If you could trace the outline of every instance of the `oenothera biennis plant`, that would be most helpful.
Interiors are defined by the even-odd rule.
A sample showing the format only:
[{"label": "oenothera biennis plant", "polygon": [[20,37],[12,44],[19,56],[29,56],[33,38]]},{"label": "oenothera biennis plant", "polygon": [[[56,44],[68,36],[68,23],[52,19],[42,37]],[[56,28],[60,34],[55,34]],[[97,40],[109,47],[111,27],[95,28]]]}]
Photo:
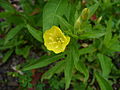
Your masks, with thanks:
[{"label": "oenothera biennis plant", "polygon": [[[94,14],[97,9],[99,5],[98,3],[88,8],[86,8],[81,11],[79,16],[79,12],[71,12],[74,10],[72,10],[68,13],[74,13],[75,18],[71,17],[67,17],[72,15],[66,15],[66,13],[59,11],[63,11],[63,9],[60,4],[63,4],[62,0],[58,0],[62,2],[57,2],[57,0],[51,0],[46,4],[46,5],[43,12],[43,37],[44,41],[43,44],[47,49],[44,48],[45,52],[46,51],[50,51],[49,54],[46,52],[46,54],[40,57],[37,61],[30,63],[22,68],[23,71],[38,68],[44,67],[55,62],[55,64],[47,71],[43,74],[42,79],[49,79],[56,73],[64,72],[65,79],[66,89],[70,86],[72,80],[75,75],[80,77],[76,78],[81,81],[85,84],[89,84],[87,82],[89,78],[89,75],[92,74],[93,78],[91,82],[93,83],[96,79],[98,82],[102,90],[111,90],[111,87],[108,81],[108,78],[111,71],[112,65],[111,58],[108,56],[111,54],[112,50],[114,51],[120,49],[111,48],[107,46],[111,45],[113,47],[112,45],[115,45],[113,41],[115,39],[117,43],[117,37],[112,38],[111,32],[112,26],[111,24],[112,22],[111,18],[107,23],[106,26],[103,25],[94,21],[95,25],[92,25],[89,19]],[[40,41],[42,41],[37,38],[39,36],[36,31],[34,38],[35,37],[36,38]],[[59,9],[55,11],[53,10],[51,9],[52,5],[55,5],[54,9]],[[35,31],[34,28],[31,33],[33,34],[32,32]],[[59,18],[55,17],[59,15]],[[86,47],[83,46],[86,44]],[[54,11],[55,12],[52,12],[50,11]],[[61,16],[65,15],[64,16],[64,17]],[[56,1],[54,2],[51,1]],[[71,7],[72,9],[72,4]]]},{"label": "oenothera biennis plant", "polygon": [[[45,67],[50,70],[44,72],[42,80],[51,78],[54,74],[64,73],[65,81],[66,89],[71,85],[73,87],[77,87],[81,85],[83,87],[74,90],[93,90],[94,88],[97,90],[100,88],[96,88],[96,80],[102,90],[111,90],[112,85],[120,75],[120,71],[117,67],[119,61],[120,43],[119,31],[120,25],[120,17],[119,13],[120,11],[119,6],[120,0],[35,0],[32,2],[34,0],[18,0],[22,9],[22,12],[17,11],[10,3],[9,0],[0,0],[0,7],[4,8],[3,12],[0,12],[0,18],[4,18],[0,24],[0,36],[3,35],[0,38],[0,55],[4,56],[2,61],[5,62],[9,59],[11,55],[15,53],[18,55],[22,56],[26,59],[24,65],[22,69],[23,71],[32,69]],[[40,52],[35,56],[41,55],[39,59],[35,57],[29,55],[29,53],[34,51]],[[79,84],[75,86],[75,80]]]}]

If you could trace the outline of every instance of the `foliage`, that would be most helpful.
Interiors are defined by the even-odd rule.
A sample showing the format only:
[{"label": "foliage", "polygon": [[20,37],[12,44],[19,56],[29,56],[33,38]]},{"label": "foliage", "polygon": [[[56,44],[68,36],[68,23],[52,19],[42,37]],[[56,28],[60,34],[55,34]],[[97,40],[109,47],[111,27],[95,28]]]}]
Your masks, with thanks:
[{"label": "foliage", "polygon": [[15,72],[10,72],[6,73],[10,76],[10,75],[14,77],[18,77],[20,79],[17,81],[21,84],[18,86],[25,88],[31,88],[32,86],[31,82],[32,80],[31,75],[32,77],[32,73],[29,71],[28,71],[24,73],[26,74],[24,75],[20,75],[19,73]]},{"label": "foliage", "polygon": [[[5,19],[0,24],[0,52],[3,56],[3,63],[7,61],[12,54],[21,55],[26,61],[22,64],[18,65],[17,69],[22,72],[25,72],[23,77],[18,77],[22,80],[31,80],[26,78],[30,76],[25,73],[33,69],[40,68],[47,68],[50,70],[45,71],[42,76],[41,81],[52,78],[54,74],[58,74],[64,73],[64,77],[65,87],[63,88],[67,89],[73,86],[73,88],[81,88],[89,90],[93,89],[95,83],[98,83],[101,90],[112,90],[112,85],[115,78],[113,77],[119,78],[120,74],[119,68],[117,68],[115,63],[116,61],[120,63],[120,60],[115,58],[120,52],[120,19],[119,21],[120,15],[120,0],[32,0],[20,0],[19,4],[22,8],[22,11],[17,10],[6,0],[0,0],[0,6],[5,10],[2,12],[0,12],[0,18]],[[64,34],[70,37],[70,42],[66,48],[64,52],[57,54],[51,51],[47,50],[44,45],[43,36],[46,30],[50,29],[54,25],[58,26]],[[34,49],[43,54],[38,58],[32,57],[31,60],[30,52]],[[51,81],[51,86],[58,90],[59,86],[53,84],[55,83],[58,84],[54,79],[52,83]],[[27,88],[26,84],[20,84]],[[80,83],[84,86],[79,86]],[[91,81],[89,84],[89,79]]]}]

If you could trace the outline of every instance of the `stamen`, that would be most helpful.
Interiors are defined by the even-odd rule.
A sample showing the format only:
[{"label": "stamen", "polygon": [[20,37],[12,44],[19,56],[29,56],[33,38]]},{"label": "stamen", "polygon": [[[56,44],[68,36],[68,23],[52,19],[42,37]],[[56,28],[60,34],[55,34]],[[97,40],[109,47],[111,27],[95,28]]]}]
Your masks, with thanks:
[{"label": "stamen", "polygon": [[54,44],[52,43],[47,43],[50,44]]},{"label": "stamen", "polygon": [[54,44],[58,42],[56,42],[49,42],[49,44]]},{"label": "stamen", "polygon": [[51,36],[54,34],[50,33],[48,34]]},{"label": "stamen", "polygon": [[63,39],[61,42],[64,43]]},{"label": "stamen", "polygon": [[59,40],[58,42],[60,43],[62,41]]},{"label": "stamen", "polygon": [[53,38],[51,37],[48,38],[53,41]]},{"label": "stamen", "polygon": [[58,46],[54,47],[57,48],[58,48]]},{"label": "stamen", "polygon": [[58,42],[53,42],[54,44]]}]

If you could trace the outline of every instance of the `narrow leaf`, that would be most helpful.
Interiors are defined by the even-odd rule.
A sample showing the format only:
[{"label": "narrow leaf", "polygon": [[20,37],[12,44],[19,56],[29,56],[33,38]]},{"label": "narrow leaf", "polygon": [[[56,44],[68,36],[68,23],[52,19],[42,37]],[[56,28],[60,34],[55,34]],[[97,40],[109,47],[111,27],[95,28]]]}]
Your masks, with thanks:
[{"label": "narrow leaf", "polygon": [[58,70],[62,68],[63,70],[64,66],[63,68],[64,64],[64,60],[63,60],[59,62],[55,65],[55,66],[50,69],[42,75],[42,80],[45,79],[50,79]]},{"label": "narrow leaf", "polygon": [[21,24],[19,25],[18,25],[14,28],[9,31],[5,39],[5,43],[4,41],[5,44],[9,42],[8,41],[12,39],[24,26],[25,25]]},{"label": "narrow leaf", "polygon": [[14,13],[12,12],[0,12],[0,18],[4,18],[12,15]]},{"label": "narrow leaf", "polygon": [[55,16],[57,15],[62,16],[65,12],[65,10],[67,6],[67,0],[52,0],[48,1],[48,2],[45,6],[43,10],[43,29],[44,31],[50,28],[54,25],[57,24],[57,20]]},{"label": "narrow leaf", "polygon": [[7,49],[12,48],[21,44],[25,42],[23,41],[18,41],[16,42],[10,42],[3,46],[0,46],[0,50],[4,50]]},{"label": "narrow leaf", "polygon": [[117,36],[115,36],[110,40],[108,48],[111,50],[115,51],[116,52],[120,52],[120,44],[119,37]]},{"label": "narrow leaf", "polygon": [[40,68],[48,65],[60,59],[65,55],[63,54],[57,54],[59,55],[49,56],[45,57],[47,58],[42,58],[37,61],[39,62],[36,62],[36,63],[24,66],[22,70],[24,71],[33,69],[38,68]]},{"label": "narrow leaf", "polygon": [[112,19],[109,19],[108,23],[107,24],[106,33],[104,39],[104,43],[106,46],[107,48],[109,45],[109,43],[112,37]]},{"label": "narrow leaf", "polygon": [[26,57],[30,54],[29,53],[31,46],[26,46],[22,48],[18,48],[18,46],[15,51],[17,55],[21,55],[25,58],[28,58]]},{"label": "narrow leaf", "polygon": [[95,71],[95,76],[101,89],[102,90],[113,90],[111,85],[106,81],[108,80],[106,80],[96,72]]},{"label": "narrow leaf", "polygon": [[13,5],[9,3],[9,1],[4,0],[0,0],[0,6],[2,7],[7,11],[14,12],[15,10],[13,6],[11,6]]},{"label": "narrow leaf", "polygon": [[105,32],[95,31],[90,31],[92,32],[87,32],[83,34],[82,34],[78,37],[81,39],[86,39],[95,38],[99,38],[105,35]]},{"label": "narrow leaf", "polygon": [[90,11],[89,18],[94,14],[97,9],[99,5],[99,3],[97,3],[95,4],[90,7],[89,6]]},{"label": "narrow leaf", "polygon": [[13,49],[11,50],[9,50],[5,55],[3,58],[3,62],[6,62],[12,54],[13,53]]},{"label": "narrow leaf", "polygon": [[112,62],[111,58],[108,57],[104,55],[99,53],[97,56],[98,56],[99,61],[101,65],[102,71],[102,73],[104,77],[108,77],[109,73],[110,74],[112,66],[112,64],[111,60]]},{"label": "narrow leaf", "polygon": [[65,68],[65,72],[64,70],[65,76],[65,84],[66,84],[65,88],[68,89],[69,88],[72,76],[73,64],[74,63],[73,60],[71,53],[71,51],[69,51],[65,60],[66,61],[65,64],[66,62]]},{"label": "narrow leaf", "polygon": [[31,26],[27,24],[27,27],[30,34],[37,40],[41,42],[43,42],[42,37],[42,32],[39,30],[37,30]]},{"label": "narrow leaf", "polygon": [[90,45],[91,46],[89,46],[85,48],[80,49],[79,51],[79,55],[83,55],[89,53],[96,51],[95,47],[94,47]]},{"label": "narrow leaf", "polygon": [[60,24],[66,28],[68,30],[72,30],[73,29],[72,25],[69,24],[64,18],[60,16],[56,16],[57,20],[58,18],[59,24]]},{"label": "narrow leaf", "polygon": [[77,45],[75,42],[74,45],[72,47],[72,56],[74,60],[74,64],[76,69],[80,72],[84,74],[85,78],[85,81],[87,81],[89,77],[89,73],[84,63],[80,60],[80,56],[78,52],[79,52],[78,48],[76,47]]}]

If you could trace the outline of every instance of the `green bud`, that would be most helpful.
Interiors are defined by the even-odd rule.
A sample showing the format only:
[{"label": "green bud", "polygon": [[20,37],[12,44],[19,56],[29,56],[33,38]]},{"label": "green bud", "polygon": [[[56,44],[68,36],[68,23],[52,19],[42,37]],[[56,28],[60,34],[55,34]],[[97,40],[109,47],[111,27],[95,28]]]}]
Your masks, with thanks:
[{"label": "green bud", "polygon": [[83,9],[83,10],[81,14],[77,19],[74,25],[74,29],[75,31],[73,32],[77,33],[78,31],[81,32],[82,32],[82,31],[81,27],[84,22],[84,21],[88,19],[89,11],[89,10],[90,9],[87,8]]},{"label": "green bud", "polygon": [[84,21],[88,19],[89,11],[89,9],[88,8],[84,8],[82,11],[81,15],[81,19]]},{"label": "green bud", "polygon": [[74,25],[74,29],[77,30],[81,29],[80,28],[81,23],[80,16],[76,21]]},{"label": "green bud", "polygon": [[100,22],[102,18],[102,16],[100,16],[97,21],[97,23],[101,23]]}]

